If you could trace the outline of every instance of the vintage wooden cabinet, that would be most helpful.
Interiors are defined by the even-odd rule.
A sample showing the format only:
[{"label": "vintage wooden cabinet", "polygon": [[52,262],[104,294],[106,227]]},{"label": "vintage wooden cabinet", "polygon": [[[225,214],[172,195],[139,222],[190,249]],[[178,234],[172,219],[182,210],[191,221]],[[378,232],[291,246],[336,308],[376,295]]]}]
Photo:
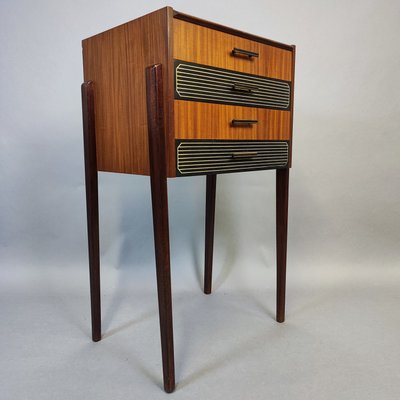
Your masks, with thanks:
[{"label": "vintage wooden cabinet", "polygon": [[84,83],[82,87],[90,272],[93,340],[101,340],[97,171],[149,175],[151,182],[163,367],[165,391],[172,392],[175,386],[168,225],[167,178],[196,175],[206,175],[206,219],[204,292],[211,293],[216,174],[269,169],[276,169],[277,257],[277,321],[284,322],[289,168],[291,167],[295,46],[283,44],[180,13],[168,7],[159,10],[84,40],[83,47]]}]

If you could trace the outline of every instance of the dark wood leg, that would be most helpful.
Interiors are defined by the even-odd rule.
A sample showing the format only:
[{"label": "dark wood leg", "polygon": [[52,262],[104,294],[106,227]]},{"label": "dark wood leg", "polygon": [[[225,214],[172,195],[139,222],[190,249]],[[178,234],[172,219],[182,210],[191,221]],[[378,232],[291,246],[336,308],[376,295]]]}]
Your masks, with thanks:
[{"label": "dark wood leg", "polygon": [[170,267],[169,231],[168,220],[167,180],[166,165],[165,140],[164,120],[162,68],[160,63],[146,69],[147,93],[147,103],[149,138],[150,172],[154,234],[157,279],[159,312],[163,368],[164,388],[167,393],[173,392],[175,385],[173,331]]},{"label": "dark wood leg", "polygon": [[95,126],[94,113],[94,97],[93,82],[89,81],[82,84],[81,88],[82,92],[83,127],[84,141],[85,175],[87,216],[88,244],[90,281],[91,315],[92,331],[92,340],[96,342],[101,339],[101,317],[100,294],[100,266],[99,243],[99,225],[98,202],[98,177],[96,155]]},{"label": "dark wood leg", "polygon": [[277,303],[276,320],[279,322],[284,322],[285,318],[285,302],[286,280],[286,268],[287,246],[288,211],[289,174],[289,168],[285,169],[278,169],[276,172],[276,232],[277,254]]},{"label": "dark wood leg", "polygon": [[216,180],[217,174],[207,175],[206,180],[206,195],[205,238],[205,262],[204,285],[204,294],[211,294],[212,284],[212,274],[213,252],[214,235],[215,215],[216,184]]}]

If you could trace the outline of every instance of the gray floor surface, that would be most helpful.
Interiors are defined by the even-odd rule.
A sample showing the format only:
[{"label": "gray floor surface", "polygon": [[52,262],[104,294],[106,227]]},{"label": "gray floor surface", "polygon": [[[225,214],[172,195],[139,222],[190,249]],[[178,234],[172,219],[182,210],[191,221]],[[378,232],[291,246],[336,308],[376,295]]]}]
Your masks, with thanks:
[{"label": "gray floor surface", "polygon": [[173,294],[176,372],[177,388],[173,394],[167,395],[162,390],[158,316],[154,269],[147,267],[134,269],[103,266],[103,341],[91,343],[87,271],[84,265],[71,267],[68,271],[47,267],[37,268],[9,267],[0,285],[1,326],[0,331],[0,400],[91,399],[293,399],[363,399],[396,400],[400,398],[400,297],[398,268],[385,268],[384,273],[379,273],[379,268],[332,266],[321,271],[317,267],[303,266],[289,271],[288,284],[287,321],[281,325],[274,321],[275,294],[274,283],[275,275],[273,267],[264,268],[261,263],[244,273],[238,264],[231,271],[216,270],[213,295],[207,296],[200,291],[201,273],[188,266],[187,271],[173,274]]}]

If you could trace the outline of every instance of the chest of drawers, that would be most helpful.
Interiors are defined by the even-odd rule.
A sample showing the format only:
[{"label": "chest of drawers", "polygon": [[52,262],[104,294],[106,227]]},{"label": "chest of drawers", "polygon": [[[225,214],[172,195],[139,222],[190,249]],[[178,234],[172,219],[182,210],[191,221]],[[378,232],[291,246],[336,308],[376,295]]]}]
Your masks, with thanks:
[{"label": "chest of drawers", "polygon": [[277,321],[284,321],[288,192],[289,169],[291,165],[295,47],[253,35],[177,12],[168,6],[137,19],[83,40],[84,83],[82,88],[85,152],[85,160],[93,339],[97,341],[101,339],[97,171],[147,175],[151,178],[155,248],[165,391],[171,392],[175,387],[169,254],[167,178],[196,175],[206,175],[206,204],[205,267],[204,292],[211,293],[211,282],[215,205],[216,174],[269,169],[277,169]]},{"label": "chest of drawers", "polygon": [[[167,169],[167,176],[199,174],[280,167],[290,165],[292,125],[294,60],[294,47],[274,42],[179,13],[168,7],[92,37],[83,41],[84,79],[96,83],[95,111],[97,156],[98,169],[104,171],[150,175],[146,104],[145,69],[150,65],[160,63],[163,67],[163,104],[165,123],[165,138]],[[250,141],[271,141],[280,143],[263,143],[263,150],[252,148]],[[235,158],[232,153],[244,152],[248,157]],[[222,152],[222,141],[228,141],[226,151]],[[222,157],[214,157],[214,151]],[[215,150],[212,141],[217,141]]]}]

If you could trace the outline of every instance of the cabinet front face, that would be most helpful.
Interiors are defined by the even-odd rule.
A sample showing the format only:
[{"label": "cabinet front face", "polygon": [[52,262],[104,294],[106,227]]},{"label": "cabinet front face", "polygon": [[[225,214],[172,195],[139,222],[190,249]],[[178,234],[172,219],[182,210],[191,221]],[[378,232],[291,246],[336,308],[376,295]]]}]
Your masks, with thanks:
[{"label": "cabinet front face", "polygon": [[[174,132],[176,152],[177,175],[183,175],[285,167],[289,164],[292,114],[292,79],[293,51],[262,43],[178,19],[173,19],[174,96]],[[266,143],[259,142],[256,150],[252,141],[265,141]],[[222,141],[229,141],[224,148]]]}]

